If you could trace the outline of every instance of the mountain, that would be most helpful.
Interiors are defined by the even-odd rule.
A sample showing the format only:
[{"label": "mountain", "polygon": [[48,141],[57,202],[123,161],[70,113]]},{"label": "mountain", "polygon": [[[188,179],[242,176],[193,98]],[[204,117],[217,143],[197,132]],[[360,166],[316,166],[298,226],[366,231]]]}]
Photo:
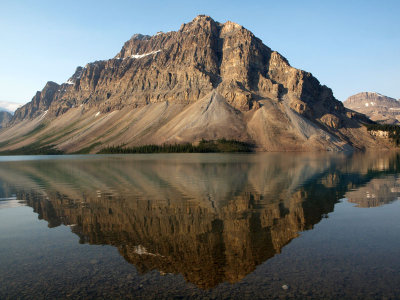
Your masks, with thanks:
[{"label": "mountain", "polygon": [[6,111],[12,114],[17,109],[22,106],[22,104],[13,102],[4,101],[0,101],[0,111]]},{"label": "mountain", "polygon": [[2,101],[0,101],[0,128],[3,128],[7,126],[11,120],[13,116],[13,112],[19,107],[22,105],[18,103],[17,103]]},{"label": "mountain", "polygon": [[361,92],[346,99],[344,102],[345,107],[366,115],[371,119],[379,123],[392,124],[400,124],[400,101],[390,97],[385,96],[375,92]]},{"label": "mountain", "polygon": [[7,125],[10,121],[12,117],[12,114],[7,111],[1,111],[0,109],[0,128],[6,127]]},{"label": "mountain", "polygon": [[0,151],[27,148],[54,147],[67,153],[82,151],[94,153],[106,146],[119,145],[130,146],[150,144],[197,142],[202,139],[228,138],[253,143],[260,151],[291,151],[346,150],[390,147],[387,141],[370,135],[362,124],[370,121],[364,116],[345,108],[342,103],[334,98],[331,89],[322,85],[309,73],[292,67],[285,58],[265,45],[248,30],[233,22],[220,23],[207,16],[200,15],[177,31],[164,33],[160,32],[153,36],[137,34],[124,44],[120,52],[112,59],[90,63],[83,67],[78,67],[72,77],[62,85],[49,81],[42,91],[37,92],[31,101],[16,111],[9,128],[0,132]]}]

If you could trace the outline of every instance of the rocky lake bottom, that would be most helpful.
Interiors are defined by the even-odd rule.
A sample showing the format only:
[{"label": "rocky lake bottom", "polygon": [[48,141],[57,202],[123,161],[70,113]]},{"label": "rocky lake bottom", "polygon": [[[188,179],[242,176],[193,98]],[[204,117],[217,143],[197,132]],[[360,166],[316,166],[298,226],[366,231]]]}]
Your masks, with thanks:
[{"label": "rocky lake bottom", "polygon": [[133,299],[316,299],[396,299],[400,293],[400,218],[400,175],[400,155],[395,152],[378,153],[333,154],[323,153],[193,154],[83,155],[49,156],[18,156],[0,157],[0,299],[89,299],[94,298]]}]

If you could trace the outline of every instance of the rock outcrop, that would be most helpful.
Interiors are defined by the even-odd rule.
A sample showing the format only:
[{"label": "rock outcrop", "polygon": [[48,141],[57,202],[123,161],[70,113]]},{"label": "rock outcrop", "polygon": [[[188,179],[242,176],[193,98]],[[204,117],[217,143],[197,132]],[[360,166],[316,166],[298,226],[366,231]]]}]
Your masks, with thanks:
[{"label": "rock outcrop", "polygon": [[[151,143],[171,143],[194,142],[202,138],[231,138],[256,144],[258,149],[266,151],[291,151],[346,150],[385,147],[382,142],[371,136],[361,124],[369,120],[358,114],[349,113],[340,101],[334,98],[331,89],[322,85],[309,73],[292,67],[285,58],[265,45],[247,29],[233,22],[219,23],[207,16],[201,15],[175,32],[161,33],[151,36],[137,34],[124,44],[120,52],[112,59],[90,63],[83,67],[78,67],[74,75],[64,84],[47,83],[44,89],[36,94],[32,101],[16,111],[10,129],[0,133],[0,142],[7,142],[7,147],[0,150],[20,148],[32,144],[44,146],[53,145],[67,153],[90,148],[92,153],[107,145],[123,144],[129,146]],[[215,109],[209,113],[213,121],[200,116],[210,107],[198,103],[208,103]],[[195,133],[189,133],[187,129],[194,127]],[[27,138],[22,136],[34,132]]]},{"label": "rock outcrop", "polygon": [[393,98],[382,95],[378,93],[372,92],[363,92],[349,97],[344,103],[345,107],[358,112],[364,114],[374,121],[385,124],[400,124],[400,101]]},{"label": "rock outcrop", "polygon": [[48,81],[42,91],[38,91],[29,103],[16,110],[12,119],[13,123],[23,120],[30,119],[34,118],[38,116],[42,113],[47,111],[52,103],[56,97],[60,87],[57,83]]}]

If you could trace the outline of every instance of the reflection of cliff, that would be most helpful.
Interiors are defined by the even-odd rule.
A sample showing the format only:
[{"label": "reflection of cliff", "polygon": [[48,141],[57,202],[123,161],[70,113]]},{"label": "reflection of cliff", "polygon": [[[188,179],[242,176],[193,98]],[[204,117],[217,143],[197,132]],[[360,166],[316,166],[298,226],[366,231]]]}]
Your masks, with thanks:
[{"label": "reflection of cliff", "polygon": [[63,224],[72,225],[72,231],[79,235],[82,243],[114,245],[126,260],[134,264],[140,272],[145,272],[154,269],[167,273],[180,273],[189,281],[203,288],[210,288],[222,282],[236,282],[251,272],[260,264],[275,255],[301,231],[310,229],[334,208],[334,204],[351,188],[364,185],[378,175],[396,169],[397,157],[389,156],[378,164],[365,157],[322,156],[269,154],[265,155],[229,156],[220,155],[196,156],[138,156],[134,158],[75,161],[49,161],[0,164],[0,180],[4,182],[2,192],[15,192],[20,199],[24,199],[51,227]]},{"label": "reflection of cliff", "polygon": [[377,152],[379,153],[358,154],[353,156],[351,160],[324,178],[324,183],[328,186],[336,185],[343,193],[343,197],[347,198],[349,202],[357,204],[358,207],[374,207],[388,204],[396,200],[400,194],[400,182],[397,175],[400,168],[400,157],[398,153],[393,153]]},{"label": "reflection of cliff", "polygon": [[[142,272],[156,269],[166,273],[181,273],[189,281],[203,288],[209,288],[225,281],[236,282],[254,270],[256,266],[280,252],[281,248],[297,236],[298,232],[312,227],[313,223],[308,222],[303,206],[305,192],[298,191],[287,201],[288,206],[278,202],[271,203],[248,191],[234,197],[223,208],[202,207],[193,202],[189,202],[172,199],[168,202],[142,199],[128,199],[103,197],[93,198],[86,198],[84,203],[78,203],[56,193],[50,193],[47,200],[32,193],[21,193],[17,195],[25,199],[41,217],[49,221],[49,225],[54,226],[63,224],[73,225],[72,230],[81,237],[81,242],[93,244],[108,244],[116,246],[127,261],[131,262]],[[333,210],[335,199],[331,197],[324,200],[324,204],[314,209],[319,212],[327,213]],[[321,220],[321,214],[309,218],[313,220]],[[323,206],[329,209],[324,210]]]},{"label": "reflection of cliff", "polygon": [[400,182],[398,178],[390,177],[374,179],[367,184],[361,187],[356,190],[352,190],[346,193],[345,195],[349,202],[356,203],[358,207],[375,207],[390,203],[396,200],[400,195]]}]

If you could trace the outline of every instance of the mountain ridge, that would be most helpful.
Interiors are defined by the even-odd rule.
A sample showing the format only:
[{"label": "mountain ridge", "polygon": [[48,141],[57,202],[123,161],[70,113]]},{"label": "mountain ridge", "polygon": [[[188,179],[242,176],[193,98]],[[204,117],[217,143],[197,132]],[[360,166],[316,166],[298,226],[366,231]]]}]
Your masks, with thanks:
[{"label": "mountain ridge", "polygon": [[390,124],[400,124],[400,101],[390,97],[381,94],[376,92],[362,92],[351,96],[344,101],[344,105],[348,108],[364,114],[368,116],[370,119],[379,123]]},{"label": "mountain ridge", "polygon": [[9,123],[12,117],[12,114],[7,111],[1,111],[0,109],[0,128],[6,127]]},{"label": "mountain ridge", "polygon": [[[78,68],[68,81],[60,85],[49,81],[41,92],[37,92],[31,101],[16,111],[11,122],[11,130],[0,132],[0,143],[7,143],[6,149],[16,149],[34,143],[42,145],[52,145],[68,153],[93,145],[93,152],[105,145],[134,145],[191,142],[206,138],[226,138],[255,143],[261,151],[300,151],[361,149],[391,146],[368,134],[361,124],[371,122],[362,115],[346,109],[341,102],[334,98],[332,90],[322,84],[308,72],[291,67],[286,58],[262,43],[254,34],[240,25],[229,21],[223,24],[215,21],[209,16],[200,15],[176,31],[148,36],[137,34],[125,43],[115,57],[108,60],[94,62]],[[204,109],[203,102],[210,104],[213,110]],[[41,130],[33,131],[41,123]],[[21,138],[28,133],[29,138]]]}]

